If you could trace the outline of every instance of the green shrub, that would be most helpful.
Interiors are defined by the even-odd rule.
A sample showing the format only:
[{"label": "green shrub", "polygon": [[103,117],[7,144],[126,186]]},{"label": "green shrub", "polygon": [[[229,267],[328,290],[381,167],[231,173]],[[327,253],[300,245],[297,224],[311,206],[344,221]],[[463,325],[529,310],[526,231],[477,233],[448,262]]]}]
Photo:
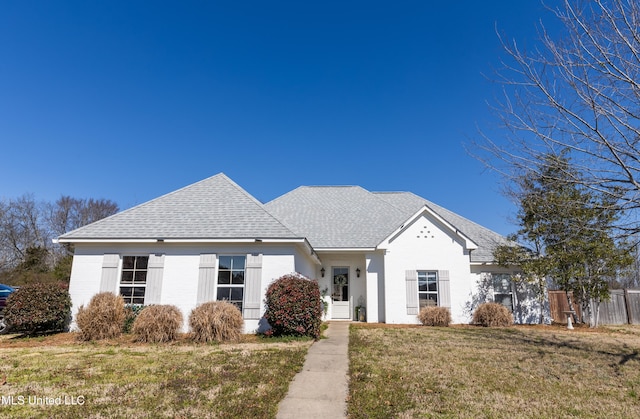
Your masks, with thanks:
[{"label": "green shrub", "polygon": [[501,327],[513,325],[513,316],[506,307],[498,303],[485,303],[478,306],[473,315],[473,321],[475,324],[487,327]]},{"label": "green shrub", "polygon": [[209,342],[216,341],[220,342],[227,341],[238,341],[242,335],[244,322],[240,311],[237,306],[225,301],[215,301],[205,303],[193,309],[189,317],[189,322],[193,340],[197,342]]},{"label": "green shrub", "polygon": [[183,317],[180,311],[176,306],[170,305],[150,305],[141,310],[133,324],[132,331],[135,336],[135,340],[139,342],[153,343],[168,342],[176,339],[181,329],[183,322]]},{"label": "green shrub", "polygon": [[5,310],[5,320],[12,330],[32,334],[51,331],[62,331],[67,329],[71,319],[71,301],[68,290],[67,285],[62,283],[36,283],[23,286],[9,296]]},{"label": "green shrub", "polygon": [[323,309],[319,287],[315,280],[310,280],[299,274],[288,274],[274,281],[267,289],[265,303],[267,308],[264,316],[270,325],[273,336],[287,335],[310,336],[317,340],[320,336],[320,327]]},{"label": "green shrub", "polygon": [[451,322],[451,315],[449,309],[445,307],[428,306],[421,309],[418,315],[419,321],[425,326],[429,326],[448,327]]},{"label": "green shrub", "polygon": [[124,323],[122,329],[122,333],[131,333],[132,331],[133,324],[135,320],[139,314],[146,306],[142,305],[134,305],[128,304],[124,306],[124,314],[125,312]]},{"label": "green shrub", "polygon": [[76,318],[76,323],[80,331],[79,338],[86,341],[116,338],[121,335],[125,318],[125,309],[123,297],[110,292],[103,292],[93,296],[86,308],[82,305],[78,310]]}]

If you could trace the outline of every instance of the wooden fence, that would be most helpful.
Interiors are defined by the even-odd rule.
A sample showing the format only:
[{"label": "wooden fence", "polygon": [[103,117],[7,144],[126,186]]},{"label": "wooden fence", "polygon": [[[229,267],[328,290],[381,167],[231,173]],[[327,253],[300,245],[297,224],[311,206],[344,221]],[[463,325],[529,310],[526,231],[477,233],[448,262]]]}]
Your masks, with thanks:
[{"label": "wooden fence", "polygon": [[[611,300],[600,303],[599,320],[599,324],[605,325],[628,324],[640,324],[640,289],[627,289],[621,290],[617,289],[610,291]],[[567,317],[564,312],[569,310],[567,295],[564,291],[548,291],[551,318],[558,323],[567,323]],[[580,317],[580,306],[572,299],[574,308]]]},{"label": "wooden fence", "polygon": [[[565,312],[569,311],[569,306],[566,292],[557,290],[549,290],[548,293],[550,310],[550,314],[553,322],[567,324],[567,316]],[[568,293],[572,298],[573,309],[577,312],[578,316],[581,316],[581,310],[579,305],[572,296],[571,292]]]}]

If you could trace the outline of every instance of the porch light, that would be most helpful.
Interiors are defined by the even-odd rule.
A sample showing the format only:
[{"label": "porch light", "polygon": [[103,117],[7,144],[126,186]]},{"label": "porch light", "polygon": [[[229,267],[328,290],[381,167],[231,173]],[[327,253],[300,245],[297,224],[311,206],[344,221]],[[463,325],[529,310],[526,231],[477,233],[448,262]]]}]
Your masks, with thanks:
[{"label": "porch light", "polygon": [[359,268],[358,268],[356,270],[356,274],[359,279],[361,271]]},{"label": "porch light", "polygon": [[320,269],[321,277],[324,277],[325,275],[325,268],[323,267]]}]

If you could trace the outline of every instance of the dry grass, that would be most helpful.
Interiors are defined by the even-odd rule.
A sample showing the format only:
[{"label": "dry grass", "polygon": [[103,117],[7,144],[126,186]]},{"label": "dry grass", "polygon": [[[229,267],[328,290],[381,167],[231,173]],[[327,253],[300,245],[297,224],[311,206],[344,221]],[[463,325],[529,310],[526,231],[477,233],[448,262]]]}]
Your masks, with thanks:
[{"label": "dry grass", "polygon": [[189,323],[194,341],[199,342],[216,342],[237,341],[242,337],[244,323],[242,315],[236,306],[226,301],[216,301],[205,303],[195,308],[191,313],[189,317]]},{"label": "dry grass", "polygon": [[[11,395],[16,404],[0,406],[0,416],[18,418],[48,417],[63,418],[110,418],[114,417],[159,418],[229,418],[242,417],[273,418],[293,376],[301,369],[310,341],[271,344],[249,336],[239,344],[205,345],[194,344],[184,337],[171,344],[151,345],[131,342],[131,336],[123,336],[115,340],[106,340],[87,343],[78,341],[71,333],[39,338],[22,339],[0,338],[0,378],[6,377],[6,384],[2,385],[2,395],[8,402]],[[29,397],[61,397],[62,405],[28,404]],[[19,404],[20,396],[24,398],[24,405]],[[82,405],[70,403],[84,401]]]},{"label": "dry grass", "polygon": [[422,325],[427,326],[447,327],[451,322],[451,315],[449,309],[445,307],[437,307],[425,307],[421,309],[418,315],[418,318]]},{"label": "dry grass", "polygon": [[511,326],[513,323],[513,316],[506,307],[498,303],[485,303],[480,305],[479,305],[473,314],[473,323],[487,327],[502,327]]},{"label": "dry grass", "polygon": [[392,417],[493,417],[497,418],[530,417],[552,418],[573,417],[597,418],[608,417],[630,418],[640,416],[640,327],[602,328],[598,330],[578,329],[571,331],[557,327],[526,327],[488,328],[454,326],[447,328],[366,328],[352,326],[350,337],[350,389],[349,412],[351,418]]},{"label": "dry grass", "polygon": [[78,311],[76,321],[78,328],[80,329],[79,338],[84,341],[116,338],[121,334],[125,318],[125,310],[123,297],[106,291],[95,295],[90,301],[87,307],[81,306]]},{"label": "dry grass", "polygon": [[133,324],[132,332],[138,342],[153,343],[169,342],[176,339],[182,327],[183,321],[183,317],[180,311],[176,306],[170,305],[153,305],[144,308],[138,315]]}]

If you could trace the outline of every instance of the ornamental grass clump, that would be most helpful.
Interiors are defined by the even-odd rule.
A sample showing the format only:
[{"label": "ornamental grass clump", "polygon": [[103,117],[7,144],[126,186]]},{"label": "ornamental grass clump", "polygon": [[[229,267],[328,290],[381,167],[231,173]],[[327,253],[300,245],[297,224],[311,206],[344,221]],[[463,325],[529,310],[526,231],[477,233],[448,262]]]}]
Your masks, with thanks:
[{"label": "ornamental grass clump", "polygon": [[177,338],[183,323],[183,316],[179,309],[173,305],[151,305],[144,308],[137,316],[133,324],[132,332],[137,342],[154,343],[170,342]]},{"label": "ornamental grass clump", "polygon": [[76,318],[76,324],[80,331],[79,336],[81,340],[87,341],[116,338],[121,335],[125,318],[125,304],[122,296],[109,292],[103,292],[93,296],[90,301],[87,307],[83,305],[79,308]]},{"label": "ornamental grass clump", "polygon": [[291,335],[296,336],[308,336],[319,340],[323,306],[317,281],[309,279],[299,274],[288,274],[274,281],[267,289],[265,301],[267,307],[264,316],[272,328],[271,331],[273,336]]},{"label": "ornamental grass clump", "polygon": [[448,327],[451,322],[451,315],[449,309],[445,307],[430,307],[423,307],[418,314],[418,318],[422,325],[427,326]]},{"label": "ornamental grass clump", "polygon": [[513,323],[513,316],[506,307],[498,303],[485,303],[478,306],[473,315],[473,321],[475,324],[487,327],[502,327],[511,326]]},{"label": "ornamental grass clump", "polygon": [[71,301],[67,285],[62,283],[33,283],[21,287],[8,297],[4,313],[7,325],[14,331],[34,334],[43,332],[62,331],[67,329],[71,319]]},{"label": "ornamental grass clump", "polygon": [[213,301],[202,304],[193,309],[189,317],[189,323],[192,334],[192,339],[196,342],[205,343],[214,342],[239,341],[243,332],[244,322],[240,311],[237,306],[226,301]]}]

